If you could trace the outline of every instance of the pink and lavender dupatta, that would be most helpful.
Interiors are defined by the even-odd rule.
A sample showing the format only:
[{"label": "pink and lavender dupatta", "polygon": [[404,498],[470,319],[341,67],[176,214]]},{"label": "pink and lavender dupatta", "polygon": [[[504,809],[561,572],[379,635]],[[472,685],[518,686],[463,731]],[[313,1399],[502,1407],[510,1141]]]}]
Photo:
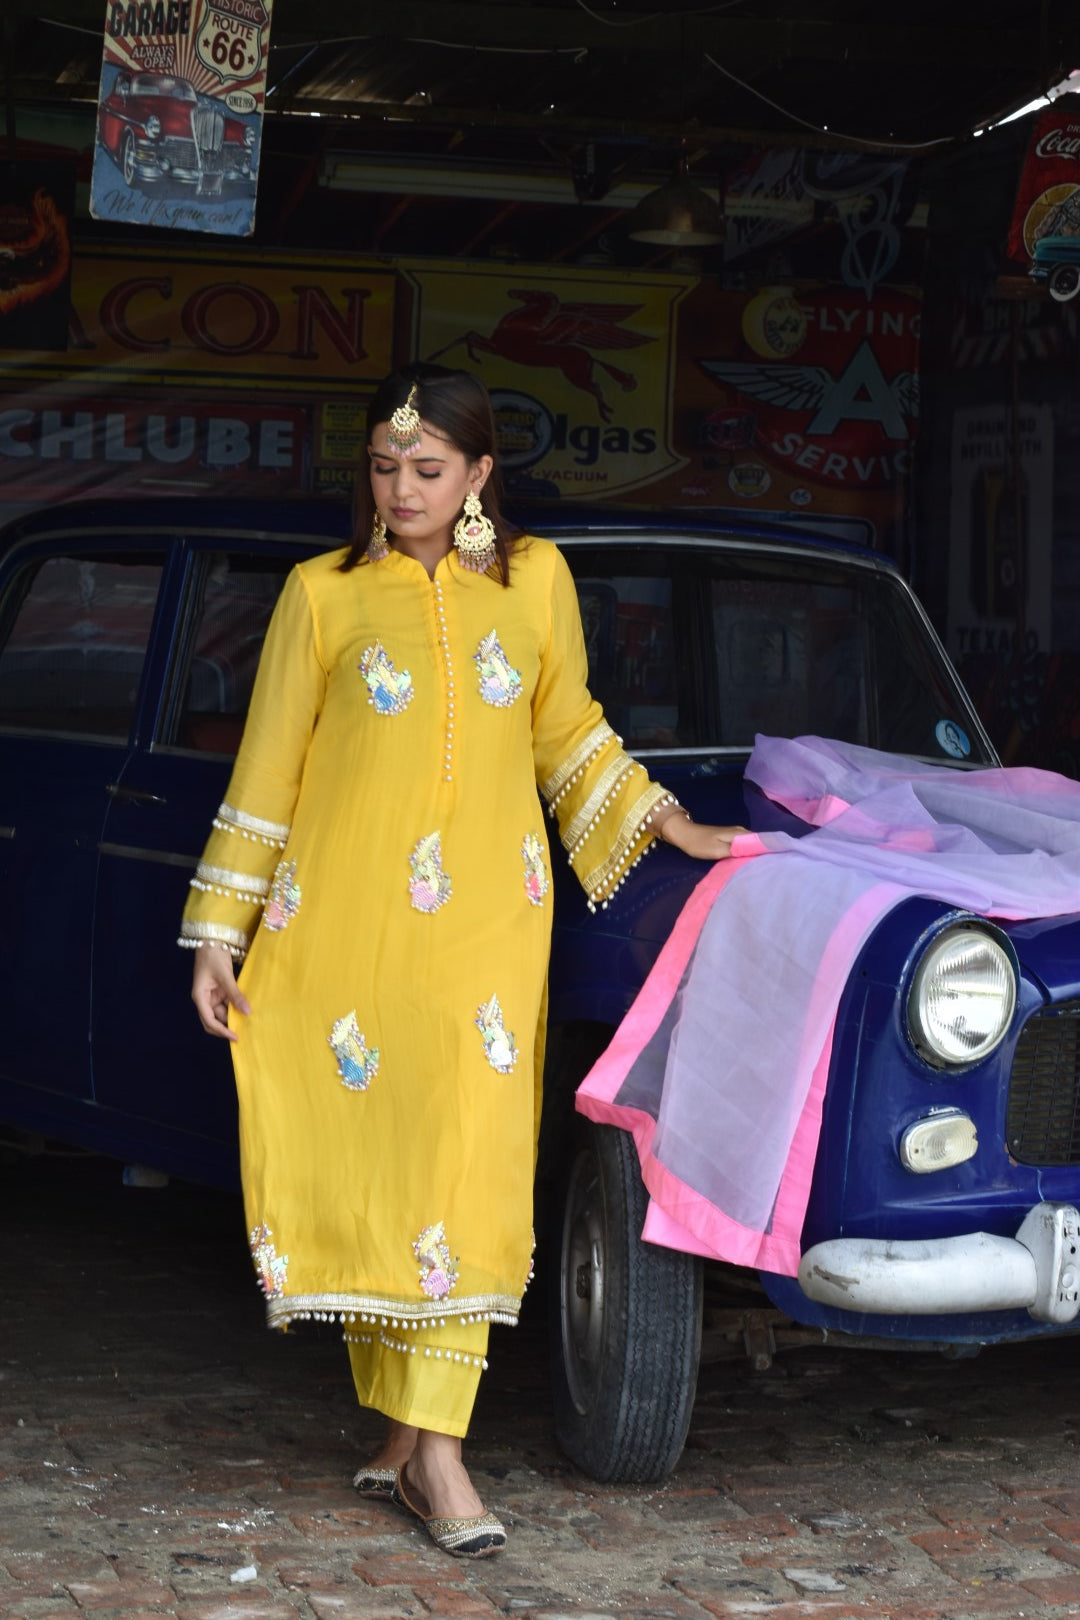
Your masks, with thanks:
[{"label": "pink and lavender dupatta", "polygon": [[712,867],[691,895],[632,1008],[577,1093],[577,1109],[591,1119],[631,1130],[651,1199],[643,1235],[650,1242],[794,1276],[815,1158],[837,1006],[851,966],[873,928],[891,908],[912,895],[930,896],[975,913],[1004,920],[1080,913],[1080,783],[1032,768],[964,771],[810,736],[793,740],[759,737],[745,774],[765,794],[815,828],[802,838],[782,833],[749,834],[736,839],[731,859]]}]

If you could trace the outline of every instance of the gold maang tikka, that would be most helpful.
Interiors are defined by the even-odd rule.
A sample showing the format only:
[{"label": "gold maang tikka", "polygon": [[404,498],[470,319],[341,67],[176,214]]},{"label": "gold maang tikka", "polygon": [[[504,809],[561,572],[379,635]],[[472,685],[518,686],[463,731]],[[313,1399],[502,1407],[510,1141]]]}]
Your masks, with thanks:
[{"label": "gold maang tikka", "polygon": [[387,445],[390,452],[406,458],[415,454],[420,449],[422,428],[421,417],[413,404],[418,388],[415,382],[411,388],[405,404],[395,409],[390,418],[387,430]]}]

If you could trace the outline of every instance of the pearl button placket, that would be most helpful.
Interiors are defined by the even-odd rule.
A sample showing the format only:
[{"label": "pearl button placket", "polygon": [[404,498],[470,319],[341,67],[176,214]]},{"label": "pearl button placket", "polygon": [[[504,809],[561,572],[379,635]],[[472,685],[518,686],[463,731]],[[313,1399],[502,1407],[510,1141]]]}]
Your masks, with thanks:
[{"label": "pearl button placket", "polygon": [[441,581],[435,579],[434,584],[434,597],[439,639],[444,665],[446,692],[446,715],[443,763],[443,781],[449,783],[453,778],[454,697],[455,693],[452,660],[449,647],[449,641]]}]

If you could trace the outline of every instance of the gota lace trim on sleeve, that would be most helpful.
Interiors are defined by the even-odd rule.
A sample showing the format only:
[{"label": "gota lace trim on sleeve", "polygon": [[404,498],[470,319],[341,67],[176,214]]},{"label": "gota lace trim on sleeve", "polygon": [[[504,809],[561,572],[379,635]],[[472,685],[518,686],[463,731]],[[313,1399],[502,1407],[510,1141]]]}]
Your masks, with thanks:
[{"label": "gota lace trim on sleeve", "polygon": [[598,825],[604,810],[610,807],[612,798],[620,788],[640,767],[620,750],[614,760],[605,768],[582,807],[571,820],[561,835],[563,844],[572,858]]},{"label": "gota lace trim on sleeve", "polygon": [[582,741],[542,785],[541,791],[550,808],[549,813],[553,814],[558,803],[568,790],[572,781],[580,778],[589,762],[612,740],[618,745],[621,741],[606,721],[600,721],[586,736]]},{"label": "gota lace trim on sleeve", "polygon": [[679,803],[675,796],[656,784],[650,784],[629,809],[608,857],[601,865],[582,876],[581,880],[586,893],[589,910],[605,909],[632,869],[653,846],[655,836],[651,830],[653,815],[657,810]]},{"label": "gota lace trim on sleeve", "polygon": [[248,934],[240,929],[208,921],[184,919],[181,924],[181,933],[176,943],[183,948],[196,949],[204,947],[218,947],[226,950],[236,959],[241,959],[246,955],[250,942]]},{"label": "gota lace trim on sleeve", "polygon": [[291,825],[275,823],[249,814],[222,801],[212,824],[217,830],[232,834],[238,833],[243,837],[284,849],[291,831]]},{"label": "gota lace trim on sleeve", "polygon": [[237,899],[242,902],[259,903],[264,900],[269,891],[269,880],[255,875],[220,867],[201,861],[197,866],[195,875],[190,881],[190,887],[203,892],[212,893]]}]

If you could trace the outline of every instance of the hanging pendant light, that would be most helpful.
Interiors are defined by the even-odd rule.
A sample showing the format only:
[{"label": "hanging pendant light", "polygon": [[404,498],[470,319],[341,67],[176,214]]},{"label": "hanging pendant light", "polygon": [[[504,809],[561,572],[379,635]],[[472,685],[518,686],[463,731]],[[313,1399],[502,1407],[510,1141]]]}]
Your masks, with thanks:
[{"label": "hanging pendant light", "polygon": [[675,178],[642,198],[628,216],[625,225],[627,233],[634,240],[665,246],[706,246],[723,242],[725,234],[724,218],[720,206],[708,193],[692,182],[682,167]]}]

